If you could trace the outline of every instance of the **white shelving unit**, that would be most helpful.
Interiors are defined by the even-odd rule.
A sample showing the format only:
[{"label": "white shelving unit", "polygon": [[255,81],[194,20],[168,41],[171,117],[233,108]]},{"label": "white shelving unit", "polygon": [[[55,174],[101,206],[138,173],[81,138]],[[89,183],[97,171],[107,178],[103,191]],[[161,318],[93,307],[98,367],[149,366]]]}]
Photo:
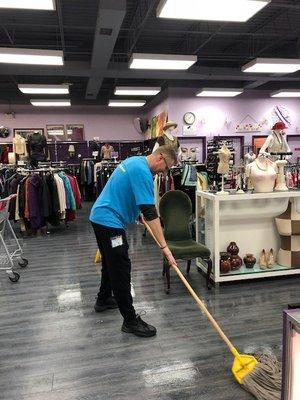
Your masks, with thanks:
[{"label": "white shelving unit", "polygon": [[[219,266],[220,258],[220,252],[226,251],[228,244],[232,241],[236,242],[240,250],[239,254],[242,260],[246,253],[252,253],[258,261],[261,250],[274,248],[276,255],[280,245],[280,240],[274,218],[282,213],[287,209],[289,198],[298,197],[300,206],[300,190],[284,192],[232,194],[220,196],[208,192],[196,191],[196,240],[200,242],[200,235],[205,237],[205,244],[212,252],[213,269],[212,278],[215,283],[281,276],[300,274],[300,268],[288,268],[275,264],[271,269],[261,270],[257,264],[251,269],[246,268],[244,264],[240,269],[221,274]],[[206,266],[197,258],[197,266],[206,274]]]}]

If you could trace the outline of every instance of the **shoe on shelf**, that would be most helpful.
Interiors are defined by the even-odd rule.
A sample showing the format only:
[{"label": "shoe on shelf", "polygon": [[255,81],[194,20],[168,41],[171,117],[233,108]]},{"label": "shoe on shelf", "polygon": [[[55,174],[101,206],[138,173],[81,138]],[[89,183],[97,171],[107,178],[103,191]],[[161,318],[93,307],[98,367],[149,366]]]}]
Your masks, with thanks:
[{"label": "shoe on shelf", "polygon": [[118,308],[117,302],[116,302],[115,298],[111,296],[105,301],[100,301],[99,302],[98,297],[93,309],[97,312],[102,312],[109,309],[114,309]]},{"label": "shoe on shelf", "polygon": [[121,329],[124,332],[128,333],[132,333],[137,336],[142,337],[151,337],[156,335],[157,331],[155,327],[146,323],[146,322],[142,320],[140,316],[137,315],[135,320],[129,321],[124,321]]},{"label": "shoe on shelf", "polygon": [[269,252],[268,251],[266,258],[267,256],[267,266],[270,270],[271,269],[275,262],[274,252],[272,248],[271,248]]},{"label": "shoe on shelf", "polygon": [[267,256],[265,250],[266,249],[263,249],[260,255],[259,259],[259,263],[260,269],[264,270],[267,269]]}]

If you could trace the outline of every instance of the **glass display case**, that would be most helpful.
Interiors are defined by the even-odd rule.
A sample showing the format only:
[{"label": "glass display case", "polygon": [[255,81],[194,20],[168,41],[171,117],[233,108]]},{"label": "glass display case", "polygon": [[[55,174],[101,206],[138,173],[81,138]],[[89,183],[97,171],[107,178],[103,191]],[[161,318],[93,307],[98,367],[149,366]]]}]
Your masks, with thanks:
[{"label": "glass display case", "polygon": [[282,400],[300,400],[300,308],[297,309],[285,310],[283,314],[283,358],[282,381]]}]

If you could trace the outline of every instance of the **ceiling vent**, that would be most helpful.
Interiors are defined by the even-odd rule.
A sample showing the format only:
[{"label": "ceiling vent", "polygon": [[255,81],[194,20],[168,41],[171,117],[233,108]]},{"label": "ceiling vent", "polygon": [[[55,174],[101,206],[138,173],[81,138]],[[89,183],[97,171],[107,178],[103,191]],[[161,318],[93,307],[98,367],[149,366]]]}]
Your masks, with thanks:
[{"label": "ceiling vent", "polygon": [[107,36],[111,36],[113,31],[113,29],[109,28],[100,28],[99,33],[101,35]]}]

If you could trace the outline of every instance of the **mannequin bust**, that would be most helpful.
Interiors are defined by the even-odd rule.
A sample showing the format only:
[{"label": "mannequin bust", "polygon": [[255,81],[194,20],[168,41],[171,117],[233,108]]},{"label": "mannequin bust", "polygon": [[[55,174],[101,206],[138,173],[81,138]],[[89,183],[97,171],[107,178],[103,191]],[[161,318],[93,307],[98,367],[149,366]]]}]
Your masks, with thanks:
[{"label": "mannequin bust", "polygon": [[[279,121],[279,122],[275,123],[273,127],[272,128],[272,133],[267,137],[266,141],[260,150],[259,154],[264,154],[269,155],[269,153],[274,152],[291,152],[291,150],[284,135],[285,134],[284,129],[286,129],[287,128],[283,122]],[[270,156],[271,161],[275,161],[279,159],[279,156]],[[285,159],[288,159],[292,156],[284,156]]]},{"label": "mannequin bust", "polygon": [[219,174],[227,174],[229,171],[229,164],[231,156],[231,152],[230,151],[224,143],[221,148],[218,151],[219,162],[217,172]]},{"label": "mannequin bust", "polygon": [[101,148],[101,155],[102,159],[111,159],[112,157],[112,153],[114,150],[113,145],[112,147],[109,143],[105,143]]},{"label": "mannequin bust", "polygon": [[177,123],[170,121],[168,123],[167,121],[163,128],[163,135],[158,137],[156,142],[152,151],[153,152],[159,147],[163,145],[167,145],[172,147],[173,148],[174,148],[177,153],[179,158],[181,157],[181,151],[180,144],[177,138],[172,134],[173,132],[177,127]]},{"label": "mannequin bust", "polygon": [[264,155],[260,154],[253,162],[247,165],[246,170],[246,176],[250,179],[253,186],[255,192],[262,193],[272,192],[273,191],[277,175],[277,171],[276,164],[270,160]]}]

